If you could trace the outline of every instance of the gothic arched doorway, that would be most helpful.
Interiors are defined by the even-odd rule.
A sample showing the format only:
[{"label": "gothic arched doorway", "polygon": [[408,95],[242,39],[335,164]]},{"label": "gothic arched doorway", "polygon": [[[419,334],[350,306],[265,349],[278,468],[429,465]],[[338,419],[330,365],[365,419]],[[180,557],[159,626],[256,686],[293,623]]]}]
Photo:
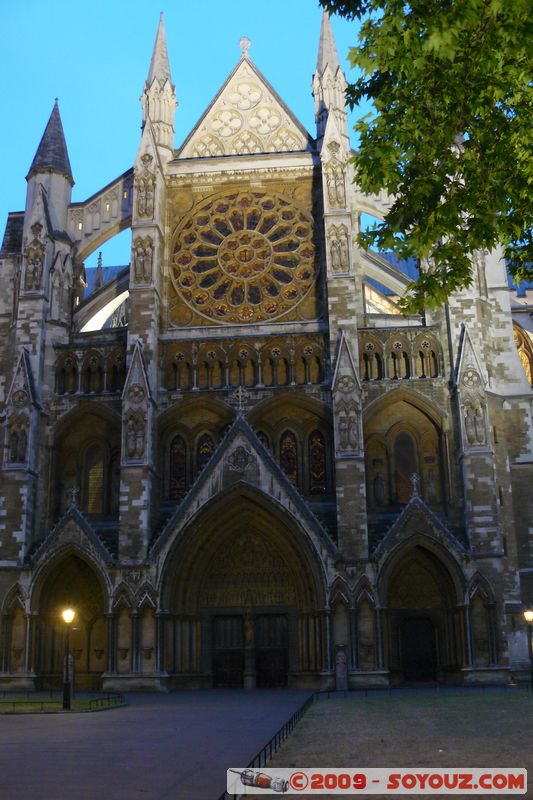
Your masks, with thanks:
[{"label": "gothic arched doorway", "polygon": [[101,676],[107,666],[107,635],[105,615],[105,593],[95,571],[83,558],[70,554],[57,563],[46,576],[40,590],[38,599],[39,627],[37,667],[45,688],[59,688],[62,680],[62,667],[65,650],[65,626],[60,613],[66,607],[72,607],[76,613],[70,635],[70,650],[73,656],[75,683],[75,688],[82,689],[100,688]]},{"label": "gothic arched doorway", "polygon": [[211,505],[170,558],[165,571],[163,597],[170,611],[165,630],[165,668],[172,677],[171,685],[264,688],[315,684],[329,667],[328,629],[324,611],[324,583],[317,554],[303,533],[281,516],[278,510],[262,494],[241,487]]},{"label": "gothic arched doorway", "polygon": [[418,545],[409,549],[404,555],[397,559],[388,571],[386,593],[388,632],[385,643],[387,660],[394,681],[427,682],[452,680],[464,664],[464,645],[462,612],[459,608],[456,587],[448,568],[436,554],[422,546]]}]

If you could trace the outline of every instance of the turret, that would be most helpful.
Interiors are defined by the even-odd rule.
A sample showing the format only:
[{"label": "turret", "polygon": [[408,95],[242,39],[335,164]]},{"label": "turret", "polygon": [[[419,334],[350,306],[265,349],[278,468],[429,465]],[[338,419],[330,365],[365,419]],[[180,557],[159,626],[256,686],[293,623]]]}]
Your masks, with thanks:
[{"label": "turret", "polygon": [[344,74],[341,68],[328,13],[324,10],[323,14],[320,33],[316,71],[313,77],[312,87],[315,100],[315,114],[317,129],[317,140],[321,147],[328,119],[331,114],[335,117],[338,129],[345,140],[343,144],[348,151],[349,141],[347,125],[347,115],[345,107],[345,98],[346,82]]},{"label": "turret", "polygon": [[28,184],[27,191],[25,220],[29,221],[31,211],[36,201],[40,185],[45,190],[47,201],[47,209],[50,216],[50,223],[52,230],[65,231],[67,224],[67,210],[71,200],[71,194],[74,183],[57,98],[26,178]]},{"label": "turret", "polygon": [[175,89],[171,79],[163,17],[161,12],[159,24],[149,70],[141,100],[143,112],[143,129],[150,118],[156,142],[159,148],[164,148],[172,154],[174,133],[174,116],[177,105]]}]

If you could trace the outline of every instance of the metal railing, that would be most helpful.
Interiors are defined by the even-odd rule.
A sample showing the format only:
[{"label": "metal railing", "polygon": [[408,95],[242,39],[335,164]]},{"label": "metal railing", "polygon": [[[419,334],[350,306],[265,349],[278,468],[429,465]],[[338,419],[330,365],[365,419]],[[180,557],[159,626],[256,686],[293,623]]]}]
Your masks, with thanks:
[{"label": "metal railing", "polygon": [[[303,716],[314,702],[314,696],[310,695],[305,701],[284,724],[246,766],[246,768],[260,768],[266,765],[277,751],[282,743],[287,739]],[[228,794],[225,790],[218,800],[237,800],[241,795],[233,794]]]},{"label": "metal railing", "polygon": [[[44,712],[46,708],[62,710],[62,695],[51,691],[43,697],[29,691],[17,692],[16,700],[9,696],[13,692],[0,691],[0,713],[23,711],[27,710]],[[125,698],[123,694],[114,693],[104,695],[85,697],[79,697],[83,704],[75,710],[84,711],[92,711],[101,708],[117,707],[125,704]]]}]

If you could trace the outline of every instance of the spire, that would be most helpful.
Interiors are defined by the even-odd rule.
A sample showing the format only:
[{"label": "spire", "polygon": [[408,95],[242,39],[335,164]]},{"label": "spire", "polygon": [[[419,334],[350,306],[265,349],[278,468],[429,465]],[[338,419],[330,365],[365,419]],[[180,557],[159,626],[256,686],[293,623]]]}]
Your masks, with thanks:
[{"label": "spire", "polygon": [[34,173],[43,172],[56,172],[64,175],[73,186],[74,183],[59,109],[57,97],[53,109],[27,176],[27,181]]},{"label": "spire", "polygon": [[171,78],[163,16],[161,11],[159,23],[146,84],[148,88],[153,82],[156,77],[162,87],[166,81],[172,82]]},{"label": "spire", "polygon": [[329,14],[325,10],[323,11],[320,34],[316,72],[322,75],[325,70],[328,64],[333,73],[340,67],[340,63],[331,26]]}]

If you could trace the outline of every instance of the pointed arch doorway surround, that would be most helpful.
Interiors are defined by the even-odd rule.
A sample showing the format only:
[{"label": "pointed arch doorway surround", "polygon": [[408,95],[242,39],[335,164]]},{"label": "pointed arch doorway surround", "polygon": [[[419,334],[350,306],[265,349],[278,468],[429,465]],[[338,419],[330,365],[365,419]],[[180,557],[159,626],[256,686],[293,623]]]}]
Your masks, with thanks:
[{"label": "pointed arch doorway surround", "polygon": [[453,571],[453,565],[447,564],[433,550],[418,542],[395,557],[384,573],[383,579],[386,601],[386,622],[385,651],[393,682],[424,683],[456,681],[466,661],[464,606],[461,602],[460,578]]},{"label": "pointed arch doorway surround", "polygon": [[329,618],[324,609],[325,583],[319,555],[309,538],[288,513],[259,491],[240,485],[213,502],[187,530],[170,553],[164,569],[163,597],[169,611],[165,624],[165,666],[172,686],[209,686],[244,688],[318,685],[331,670],[329,651]]}]

